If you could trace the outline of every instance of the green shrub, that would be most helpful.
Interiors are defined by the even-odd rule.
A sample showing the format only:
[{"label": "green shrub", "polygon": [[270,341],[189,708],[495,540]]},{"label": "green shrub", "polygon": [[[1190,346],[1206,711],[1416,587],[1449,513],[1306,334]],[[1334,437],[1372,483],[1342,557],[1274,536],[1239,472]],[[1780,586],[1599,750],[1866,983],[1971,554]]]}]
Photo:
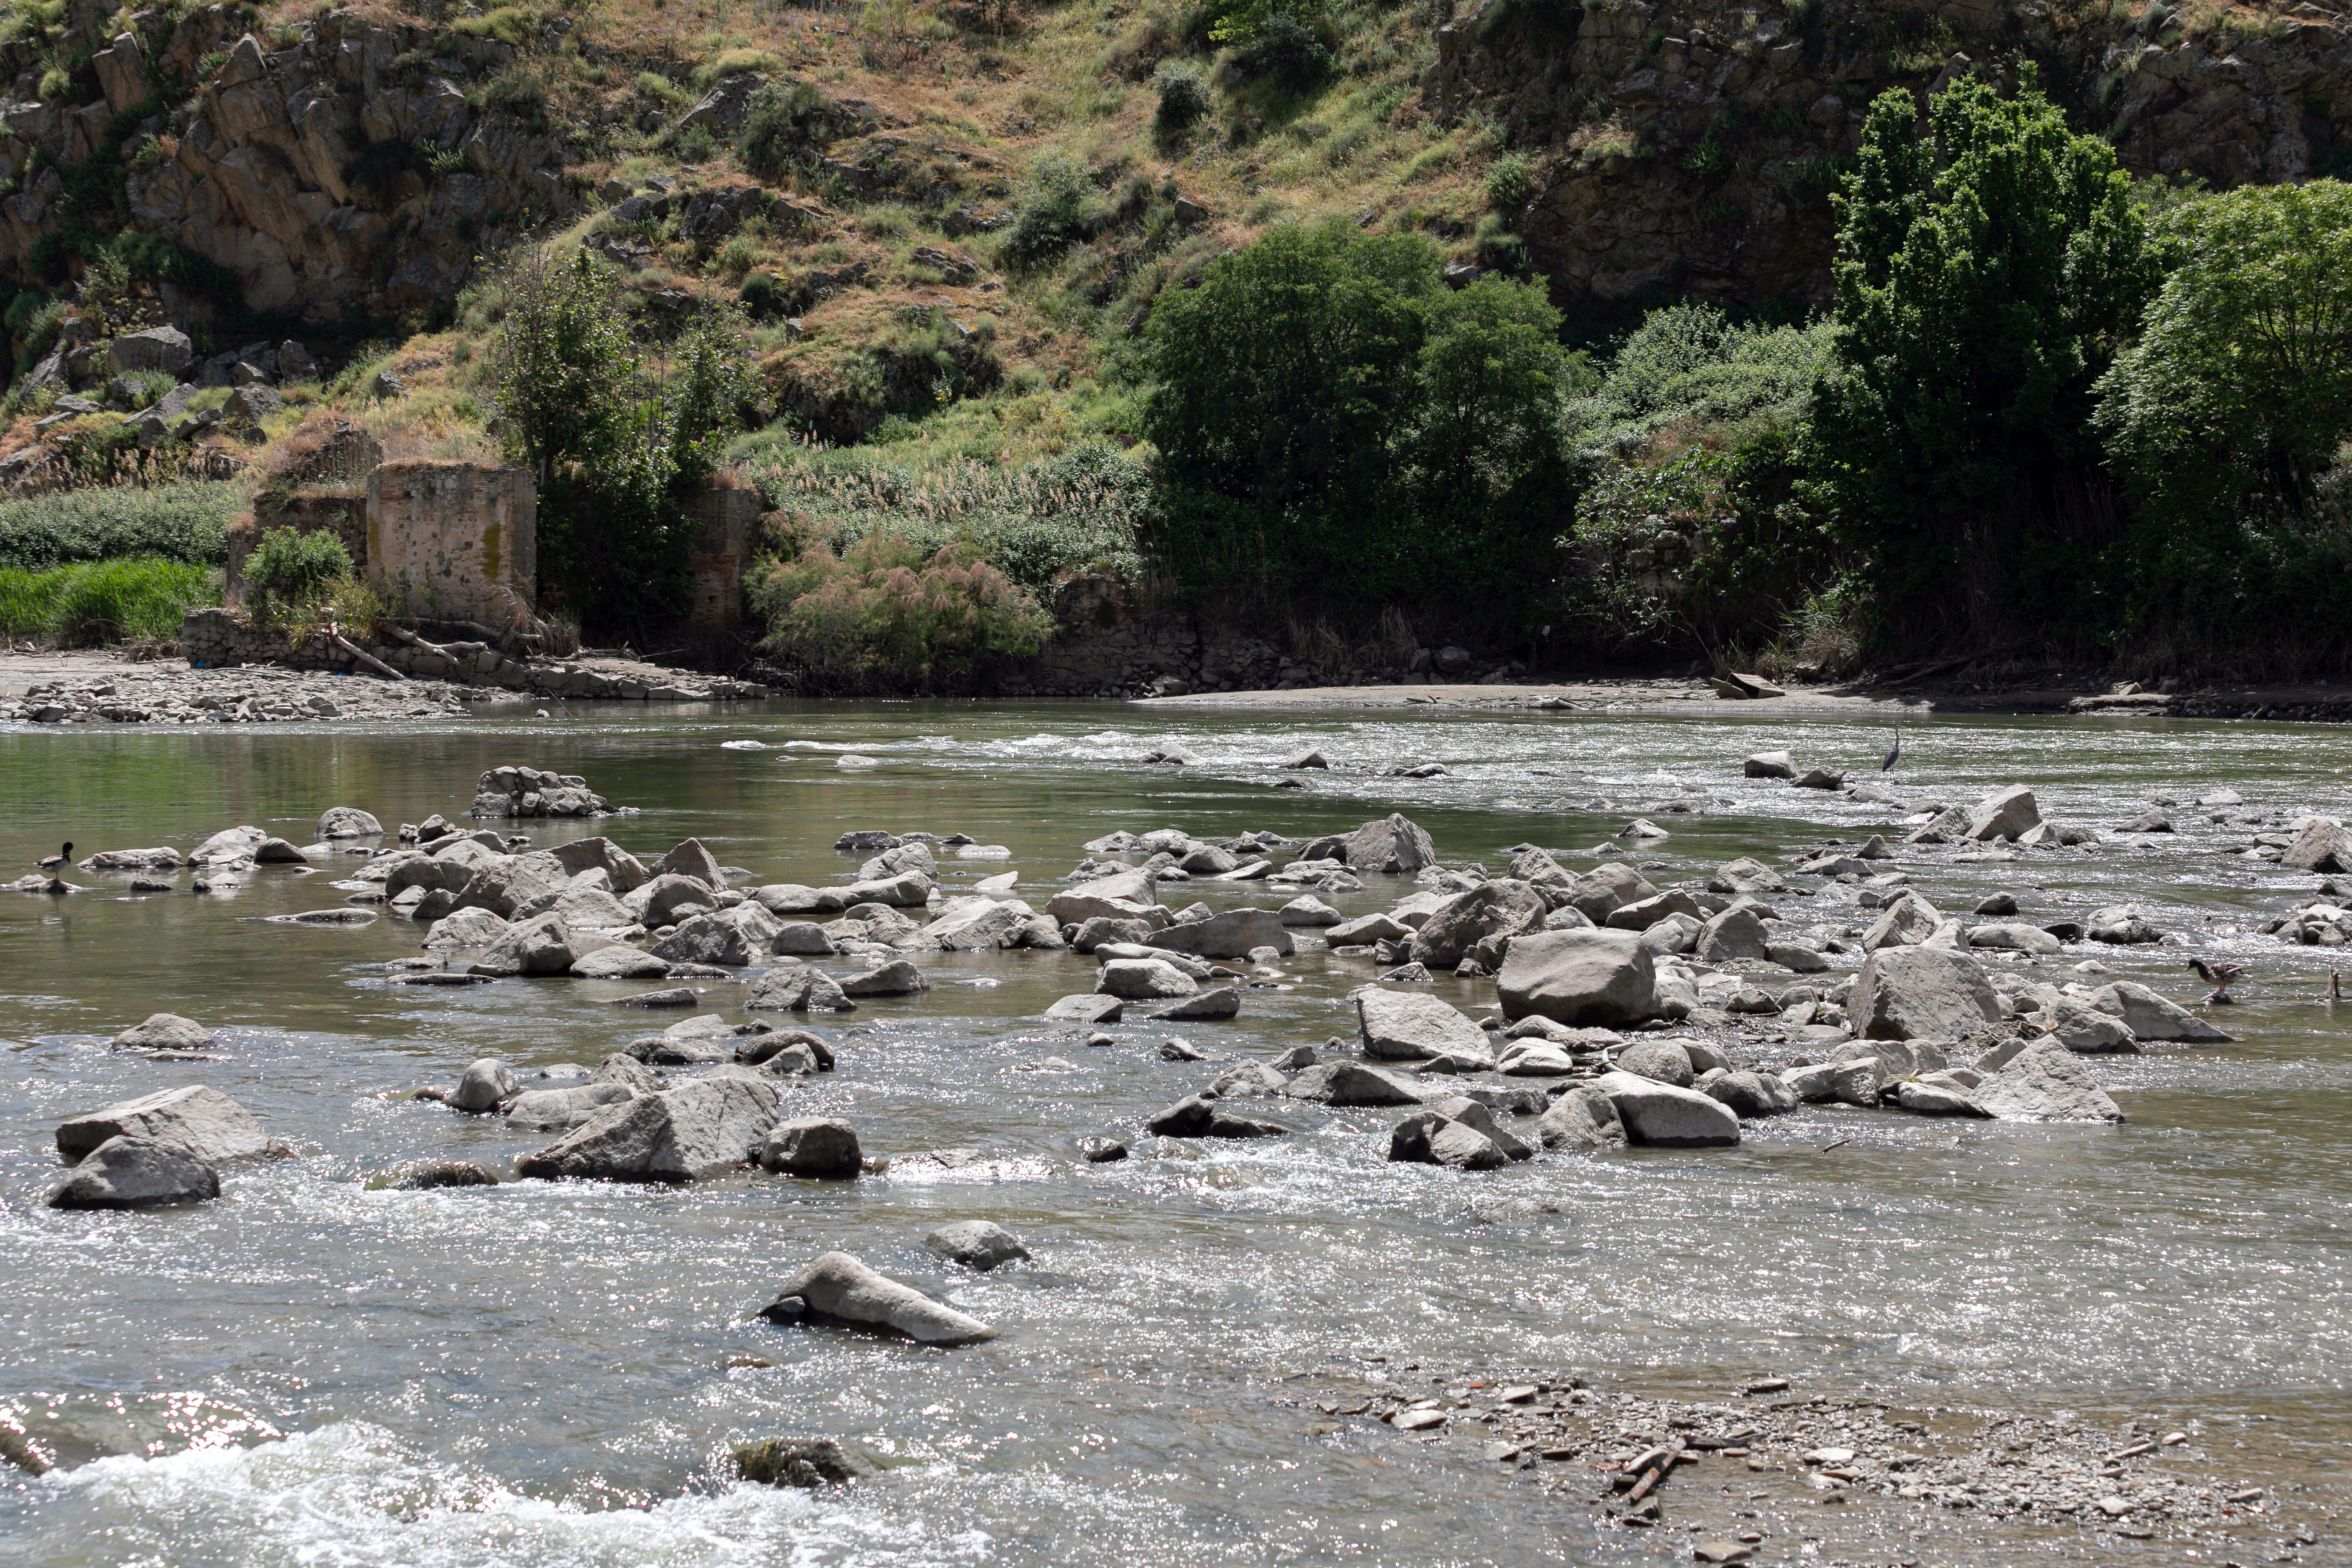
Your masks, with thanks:
[{"label": "green shrub", "polygon": [[1197,67],[1187,61],[1171,60],[1159,65],[1151,80],[1157,96],[1156,123],[1162,132],[1174,133],[1185,130],[1210,112],[1213,104],[1209,88]]},{"label": "green shrub", "polygon": [[1035,160],[1023,183],[1013,224],[1003,247],[1007,258],[1017,264],[1034,266],[1048,260],[1097,233],[1108,216],[1104,204],[1082,165],[1064,153],[1049,153]]},{"label": "green shrub", "polygon": [[817,518],[845,547],[876,537],[895,537],[929,552],[961,544],[1041,598],[1069,574],[1097,570],[1131,582],[1142,573],[1138,542],[1151,504],[1148,477],[1142,464],[1106,446],[1089,445],[1009,471],[965,460],[920,474],[882,462],[855,449],[812,455],[789,447],[784,458],[752,464],[753,476],[776,508]]},{"label": "green shrub", "polygon": [[687,96],[686,90],[668,78],[652,70],[641,70],[632,78],[632,84],[640,94],[665,104],[677,104],[684,101]]},{"label": "green shrub", "polygon": [[702,163],[718,156],[719,149],[715,136],[707,126],[698,124],[689,127],[677,137],[676,146],[677,154],[682,162],[688,163]]},{"label": "green shrub", "polygon": [[1499,213],[1509,214],[1525,205],[1534,194],[1531,161],[1525,153],[1511,153],[1498,159],[1489,168],[1486,181],[1486,189],[1490,205]]},{"label": "green shrub", "polygon": [[257,619],[275,620],[304,613],[324,598],[338,581],[351,577],[354,569],[347,550],[337,534],[322,531],[305,531],[281,527],[262,532],[244,563],[244,577]]},{"label": "green shrub", "polygon": [[161,556],[194,564],[217,565],[226,559],[226,527],[246,503],[247,487],[235,481],[189,482],[149,488],[110,486],[0,502],[0,564],[36,570],[68,563],[140,555]]},{"label": "green shrub", "polygon": [[1562,421],[1572,450],[1588,465],[1628,456],[1659,434],[1680,429],[1727,432],[1755,427],[1794,429],[1810,409],[1815,384],[1831,361],[1833,323],[1826,319],[1804,328],[1736,325],[1715,306],[1685,303],[1651,311],[1627,338],[1595,383],[1565,404]]},{"label": "green shrub", "polygon": [[68,645],[138,639],[166,640],[177,637],[184,616],[191,609],[219,602],[219,574],[199,565],[152,555],[58,566],[37,572],[0,566],[0,631],[11,636],[46,637]]},{"label": "green shrub", "polygon": [[845,690],[877,681],[897,687],[970,671],[992,659],[1036,653],[1052,634],[1053,623],[1012,581],[961,544],[950,543],[933,553],[899,537],[877,534],[852,546],[843,557],[819,545],[772,569],[751,590],[752,607],[769,619],[769,648],[799,661],[824,686]]},{"label": "green shrub", "polygon": [[757,173],[776,176],[802,161],[805,153],[824,142],[829,109],[821,94],[807,83],[795,81],[765,83],[752,95],[737,148],[745,167]]}]

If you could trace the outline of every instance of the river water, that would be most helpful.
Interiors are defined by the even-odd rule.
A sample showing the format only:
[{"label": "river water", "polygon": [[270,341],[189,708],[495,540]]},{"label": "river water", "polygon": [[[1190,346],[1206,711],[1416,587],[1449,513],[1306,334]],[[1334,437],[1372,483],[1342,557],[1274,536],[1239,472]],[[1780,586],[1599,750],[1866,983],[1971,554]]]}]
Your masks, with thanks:
[{"label": "river water", "polygon": [[[542,979],[456,990],[388,987],[381,967],[420,937],[407,921],[324,931],[255,921],[338,901],[322,875],[265,868],[230,898],[94,891],[66,900],[0,894],[0,1399],[66,1462],[39,1479],[0,1469],[0,1543],[39,1564],[583,1564],[1687,1561],[1687,1543],[1592,1530],[1580,1505],[1370,1422],[1318,1425],[1276,1380],[1320,1365],[1544,1368],[1702,1394],[1763,1375],[1926,1403],[2200,1423],[2322,1495],[2342,1496],[2352,1323],[2347,1320],[2347,1016],[2322,1004],[2323,953],[2217,933],[2313,883],[2217,855],[2252,831],[2185,804],[2226,784],[2233,819],[2352,808],[2352,735],[2315,727],[1968,718],[1911,721],[1895,788],[1908,802],[1969,802],[2004,783],[2033,784],[2047,817],[2109,829],[2163,796],[2184,830],[2151,846],[1912,869],[1941,909],[2008,887],[2047,918],[2132,898],[2163,926],[2255,966],[2228,1045],[2091,1061],[2130,1120],[2121,1127],[1966,1124],[1821,1107],[1752,1126],[1739,1149],[1549,1159],[1484,1174],[1384,1163],[1389,1114],[1258,1102],[1301,1135],[1234,1146],[1139,1145],[1126,1163],[1078,1163],[1077,1139],[1136,1127],[1218,1069],[1160,1059],[1169,1026],[1118,1026],[1108,1048],[1038,1019],[1055,997],[1091,987],[1091,960],[1051,952],[932,955],[928,994],[872,1002],[836,1026],[839,1071],[786,1092],[791,1113],[847,1116],[872,1154],[970,1146],[1001,1153],[978,1180],[729,1178],[678,1191],[535,1183],[417,1194],[370,1184],[406,1160],[509,1158],[549,1141],[403,1097],[495,1053],[522,1069],[600,1059],[647,1024],[600,1004],[627,985]],[[1118,828],[1318,834],[1403,808],[1454,864],[1536,841],[1582,868],[1595,842],[1669,797],[1700,803],[1633,858],[1662,881],[1900,821],[1901,811],[1739,777],[1746,752],[1785,745],[1805,764],[1871,768],[1891,737],[1875,721],[1578,713],[1161,712],[1118,704],[772,704],[668,710],[584,705],[426,726],[0,731],[0,867],[56,851],[194,843],[241,822],[303,841],[320,809],[352,804],[392,824],[464,809],[479,770],[510,761],[577,773],[636,818],[525,826],[540,843],[601,830],[648,858],[691,834],[761,879],[824,884],[856,869],[833,841],[858,826],[969,834],[1013,858],[944,862],[949,890],[1011,868],[1041,904],[1092,838]],[[40,1206],[65,1116],[184,1081],[232,1093],[299,1158],[229,1176],[224,1202],[166,1213],[60,1214]],[[801,1261],[843,1247],[1004,1330],[997,1342],[943,1353],[752,1319]],[[1348,1030],[1344,994],[1369,969],[1313,952],[1287,963],[1296,989],[1247,992],[1240,1019],[1176,1029],[1202,1050],[1263,1058]],[[895,1463],[879,1481],[822,1496],[732,1484],[721,1461],[734,1441],[799,1432],[854,1436]],[[1026,1240],[1035,1263],[975,1279],[922,1250],[930,1227],[991,1217]],[[109,1052],[106,1037],[157,1010],[223,1029],[223,1061],[161,1064]],[[2089,954],[2183,1001],[2198,991],[2170,947]],[[1314,743],[1338,765],[1303,792],[1274,792],[1278,759]],[[1350,916],[1385,907],[1410,886],[1381,877],[1334,902]],[[1236,908],[1251,889],[1203,882],[1169,895]],[[1138,761],[1171,736],[1202,758],[1181,771]],[[1446,978],[1438,992],[1475,1008],[1492,984]],[[1370,771],[1425,761],[1450,772],[1411,782]],[[739,1019],[740,988],[716,985],[705,1005]]]}]

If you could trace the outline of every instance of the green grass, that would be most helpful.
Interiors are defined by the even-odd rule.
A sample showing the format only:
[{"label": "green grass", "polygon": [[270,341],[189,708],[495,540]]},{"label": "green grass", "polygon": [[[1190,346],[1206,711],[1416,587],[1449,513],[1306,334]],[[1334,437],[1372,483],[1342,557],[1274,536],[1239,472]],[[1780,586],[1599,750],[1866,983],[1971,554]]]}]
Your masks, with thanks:
[{"label": "green grass", "polygon": [[67,563],[152,555],[197,565],[220,565],[226,561],[226,529],[247,504],[247,487],[238,481],[194,481],[153,488],[106,487],[0,502],[0,566],[35,571]]},{"label": "green grass", "polygon": [[222,586],[221,573],[209,567],[156,556],[141,556],[99,562],[79,563],[36,572],[0,565],[0,632],[11,637],[44,637],[63,644],[89,644],[138,639],[164,640],[178,637],[184,616],[190,609],[218,603]]}]

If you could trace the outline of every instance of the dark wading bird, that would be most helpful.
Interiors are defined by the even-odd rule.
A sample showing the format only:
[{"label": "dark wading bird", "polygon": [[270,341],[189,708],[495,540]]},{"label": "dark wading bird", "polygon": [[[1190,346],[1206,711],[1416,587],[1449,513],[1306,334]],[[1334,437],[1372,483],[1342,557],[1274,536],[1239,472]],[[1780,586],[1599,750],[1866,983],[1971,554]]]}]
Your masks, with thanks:
[{"label": "dark wading bird", "polygon": [[2202,960],[2191,957],[2189,962],[2190,967],[2206,982],[2214,985],[2216,989],[2206,998],[2207,1004],[2227,1004],[2235,1001],[2228,993],[2229,987],[2248,973],[2244,966],[2229,963],[2208,963]]},{"label": "dark wading bird", "polygon": [[62,845],[59,855],[42,858],[37,864],[38,869],[55,874],[70,865],[73,847],[70,840]]},{"label": "dark wading bird", "polygon": [[1895,743],[1882,762],[1882,772],[1890,772],[1896,766],[1901,755],[1901,731],[1898,724],[1895,728]]}]

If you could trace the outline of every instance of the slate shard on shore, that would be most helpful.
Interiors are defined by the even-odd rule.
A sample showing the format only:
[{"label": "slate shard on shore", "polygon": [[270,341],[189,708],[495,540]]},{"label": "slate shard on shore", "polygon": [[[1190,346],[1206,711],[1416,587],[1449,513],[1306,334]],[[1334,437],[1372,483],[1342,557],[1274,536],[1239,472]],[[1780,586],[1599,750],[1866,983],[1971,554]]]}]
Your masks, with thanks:
[{"label": "slate shard on shore", "polygon": [[852,1254],[832,1250],[812,1260],[784,1284],[780,1297],[761,1313],[774,1323],[833,1323],[892,1331],[922,1343],[948,1346],[967,1345],[996,1338],[1000,1331],[874,1270]]}]

